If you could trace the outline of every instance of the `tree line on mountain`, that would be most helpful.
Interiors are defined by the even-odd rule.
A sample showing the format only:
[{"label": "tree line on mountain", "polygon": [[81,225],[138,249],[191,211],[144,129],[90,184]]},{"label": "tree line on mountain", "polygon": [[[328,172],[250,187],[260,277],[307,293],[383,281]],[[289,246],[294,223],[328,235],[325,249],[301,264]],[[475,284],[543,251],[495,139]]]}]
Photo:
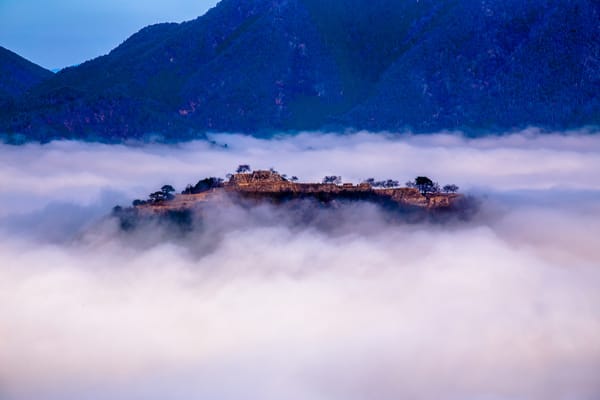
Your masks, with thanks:
[{"label": "tree line on mountain", "polygon": [[[456,184],[447,184],[442,187],[436,182],[425,176],[418,176],[412,181],[406,182],[405,186],[409,188],[416,188],[424,195],[431,194],[444,193],[449,194],[458,192],[459,188]],[[390,179],[378,181],[373,178],[368,178],[362,182],[368,184],[374,188],[395,188],[400,186],[397,180]]]},{"label": "tree line on mountain", "polygon": [[449,194],[458,192],[459,188],[456,184],[448,184],[441,187],[438,183],[433,181],[429,178],[425,176],[418,176],[414,181],[410,181],[406,183],[406,187],[412,188],[416,188],[424,195],[428,194],[443,193]]},{"label": "tree line on mountain", "polygon": [[147,200],[143,200],[137,199],[133,201],[132,206],[139,206],[147,204],[153,204],[160,203],[166,201],[173,200],[175,196],[174,194],[176,190],[172,185],[163,185],[159,191],[154,192],[149,195]]}]

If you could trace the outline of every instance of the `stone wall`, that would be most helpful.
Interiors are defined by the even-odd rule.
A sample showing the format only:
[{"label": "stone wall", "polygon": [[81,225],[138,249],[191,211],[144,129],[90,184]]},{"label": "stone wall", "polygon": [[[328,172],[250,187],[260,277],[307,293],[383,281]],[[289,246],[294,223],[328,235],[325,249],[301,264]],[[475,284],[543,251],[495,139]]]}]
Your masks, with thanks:
[{"label": "stone wall", "polygon": [[223,188],[217,188],[205,193],[193,195],[177,195],[174,200],[145,206],[156,211],[161,210],[180,210],[193,208],[209,201],[223,201],[228,194],[236,194],[249,198],[269,200],[301,198],[312,197],[325,201],[341,199],[354,200],[363,200],[379,202],[394,202],[401,206],[409,206],[430,209],[446,208],[452,206],[454,202],[463,196],[455,194],[440,194],[422,195],[416,188],[403,188],[373,189],[370,184],[363,183],[358,185],[346,184],[342,185],[315,183],[294,183],[287,180],[278,173],[271,171],[255,171],[251,173],[234,174]]}]

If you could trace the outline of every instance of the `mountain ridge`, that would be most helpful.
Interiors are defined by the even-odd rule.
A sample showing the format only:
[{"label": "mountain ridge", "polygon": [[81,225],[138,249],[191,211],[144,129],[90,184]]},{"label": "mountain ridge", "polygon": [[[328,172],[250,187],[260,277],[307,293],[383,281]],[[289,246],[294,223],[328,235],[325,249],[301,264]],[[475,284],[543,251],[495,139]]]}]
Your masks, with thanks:
[{"label": "mountain ridge", "polygon": [[12,100],[22,95],[28,90],[41,82],[50,78],[54,75],[52,72],[36,64],[1,46],[0,47],[0,101],[5,100]]},{"label": "mountain ridge", "polygon": [[224,0],[199,18],[179,24],[158,24],[143,28],[108,54],[59,72],[22,96],[16,109],[0,118],[0,130],[23,133],[34,139],[46,140],[57,137],[119,141],[155,133],[173,141],[209,131],[229,131],[249,133],[327,129],[412,130],[419,132],[453,129],[494,132],[536,126],[555,130],[600,124],[600,5],[590,0],[520,2],[516,0],[446,1],[349,0],[343,4],[333,0]]}]

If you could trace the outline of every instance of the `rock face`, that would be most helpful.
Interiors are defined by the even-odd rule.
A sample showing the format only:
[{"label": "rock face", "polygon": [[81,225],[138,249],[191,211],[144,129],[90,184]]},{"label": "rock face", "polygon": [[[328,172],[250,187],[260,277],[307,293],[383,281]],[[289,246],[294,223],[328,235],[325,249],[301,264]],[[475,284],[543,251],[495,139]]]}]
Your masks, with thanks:
[{"label": "rock face", "polygon": [[158,213],[173,211],[191,210],[200,208],[204,205],[240,199],[247,201],[280,203],[298,199],[314,199],[320,202],[328,204],[338,201],[365,201],[400,208],[406,207],[427,210],[437,210],[450,208],[464,197],[459,194],[433,194],[423,195],[417,189],[409,188],[376,189],[365,183],[357,185],[349,184],[338,185],[334,184],[304,183],[295,183],[287,180],[278,173],[271,171],[255,171],[251,173],[235,174],[221,187],[197,194],[183,194],[177,195],[171,200],[155,203],[146,203],[137,208],[143,212]]},{"label": "rock face", "polygon": [[224,0],[199,19],[179,24],[162,24],[145,27],[107,55],[62,71],[31,90],[12,111],[0,119],[0,131],[24,133],[33,139],[48,140],[55,137],[84,138],[115,141],[156,133],[174,141],[208,131],[262,132],[349,128],[396,131],[406,129],[428,132],[444,129],[466,129],[473,135],[535,125],[555,129],[600,125],[600,3],[596,0],[496,0],[474,1],[438,0]]}]

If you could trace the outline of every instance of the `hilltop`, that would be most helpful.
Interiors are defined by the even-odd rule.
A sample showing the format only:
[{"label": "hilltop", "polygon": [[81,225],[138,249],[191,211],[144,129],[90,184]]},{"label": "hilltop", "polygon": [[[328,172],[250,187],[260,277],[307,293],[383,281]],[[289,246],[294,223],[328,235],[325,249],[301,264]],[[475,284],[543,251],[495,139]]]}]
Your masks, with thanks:
[{"label": "hilltop", "polygon": [[188,23],[151,25],[139,31],[108,54],[50,76],[21,97],[17,107],[0,118],[0,131],[27,133],[28,138],[46,140],[57,137],[117,141],[152,134],[174,141],[210,131],[262,133],[319,129],[357,129],[428,132],[445,129],[464,129],[472,133],[497,132],[534,125],[555,130],[600,124],[600,3],[593,0],[497,0],[475,1],[435,0],[224,0],[204,15]]},{"label": "hilltop", "polygon": [[208,202],[221,202],[225,197],[259,201],[266,201],[279,203],[296,199],[315,199],[322,203],[330,203],[334,201],[344,200],[371,201],[425,209],[436,209],[450,207],[458,199],[462,198],[461,194],[451,193],[422,193],[416,188],[401,187],[389,188],[374,188],[370,183],[362,183],[357,185],[350,183],[298,183],[287,179],[275,171],[265,170],[260,170],[247,173],[239,173],[232,175],[229,181],[217,184],[213,187],[208,187],[198,193],[188,193],[194,190],[175,195],[172,199],[147,202],[136,207],[141,210],[161,213],[167,211],[173,211],[191,209]]},{"label": "hilltop", "polygon": [[174,194],[174,188],[166,184],[162,190],[151,194],[149,200],[135,200],[132,207],[126,208],[116,207],[114,215],[120,218],[123,226],[135,226],[140,220],[156,218],[170,220],[180,223],[189,224],[195,219],[214,209],[233,206],[246,208],[268,204],[276,208],[291,208],[302,214],[310,215],[314,209],[336,209],[352,204],[372,204],[392,213],[398,214],[411,215],[419,220],[426,216],[442,212],[464,212],[469,205],[464,196],[454,192],[459,189],[454,185],[448,185],[452,192],[442,193],[435,183],[431,181],[429,186],[399,187],[397,182],[393,181],[372,184],[368,182],[358,184],[342,183],[339,177],[326,177],[323,183],[297,183],[295,178],[289,179],[273,170],[234,173],[227,181],[217,178],[207,178],[202,180],[195,186],[189,186],[180,194]]}]

